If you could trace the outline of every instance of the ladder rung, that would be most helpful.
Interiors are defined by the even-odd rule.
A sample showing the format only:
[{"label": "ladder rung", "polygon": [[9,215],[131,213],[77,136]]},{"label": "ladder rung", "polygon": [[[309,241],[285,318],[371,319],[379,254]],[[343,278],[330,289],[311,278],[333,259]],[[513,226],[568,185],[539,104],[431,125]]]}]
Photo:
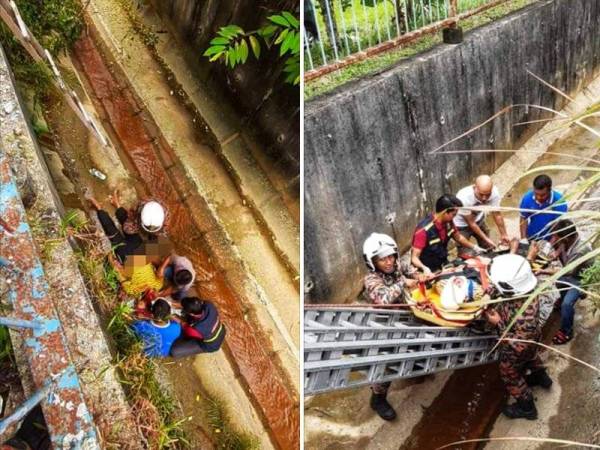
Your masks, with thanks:
[{"label": "ladder rung", "polygon": [[[374,357],[362,357],[345,359],[331,360],[317,362],[306,362],[304,366],[305,372],[346,368],[354,366],[368,366],[376,364],[387,363],[409,360],[416,360],[426,358],[432,355],[428,352],[417,352],[413,353],[408,353],[388,355],[381,355]],[[469,353],[491,349],[491,346],[479,346],[479,347],[466,350],[464,349],[449,349],[439,353],[435,356],[449,356],[462,353],[462,354]]]},{"label": "ladder rung", "polygon": [[459,336],[455,337],[449,337],[439,338],[439,337],[420,339],[421,338],[411,339],[366,340],[362,341],[325,342],[305,343],[304,350],[305,353],[319,351],[330,351],[354,349],[374,347],[397,347],[430,344],[469,343],[480,341],[492,340],[496,340],[496,336]]}]

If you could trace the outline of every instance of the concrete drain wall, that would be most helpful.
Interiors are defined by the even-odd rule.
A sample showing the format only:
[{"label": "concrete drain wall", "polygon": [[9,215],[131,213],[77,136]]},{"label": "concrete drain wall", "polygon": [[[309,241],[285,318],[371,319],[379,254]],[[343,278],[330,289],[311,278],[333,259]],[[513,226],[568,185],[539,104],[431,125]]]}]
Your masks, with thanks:
[{"label": "concrete drain wall", "polygon": [[[111,355],[102,329],[78,268],[77,260],[67,239],[59,234],[62,207],[55,192],[45,164],[24,114],[4,53],[0,47],[0,148],[7,156],[27,213],[30,229],[38,242],[51,239],[53,244],[45,249],[43,257],[38,256],[42,263],[47,285],[47,295],[51,298],[65,336],[68,353],[81,381],[84,398],[102,439],[120,443],[126,448],[143,448],[142,439],[136,427],[128,404],[111,362]],[[13,333],[13,341],[21,372],[28,373],[30,369],[23,357],[25,349],[17,334]],[[30,395],[33,386],[26,381],[31,378],[25,375],[25,388]]]},{"label": "concrete drain wall", "polygon": [[[527,69],[567,93],[577,92],[600,73],[600,2],[584,0],[556,0],[540,2],[468,34],[460,46],[443,45],[377,75],[350,84],[327,96],[308,103],[305,112],[305,290],[307,301],[343,301],[356,295],[360,289],[363,266],[361,251],[363,241],[372,230],[395,235],[401,246],[408,246],[416,221],[432,207],[437,197],[445,192],[454,192],[471,181],[477,173],[492,173],[510,154],[471,154],[432,156],[429,152],[489,118],[509,105],[532,104],[560,109],[565,101],[528,74]],[[520,122],[543,118],[540,110],[519,106],[447,149],[517,149],[542,125],[515,126]],[[389,225],[388,218],[394,221],[395,230]]]}]

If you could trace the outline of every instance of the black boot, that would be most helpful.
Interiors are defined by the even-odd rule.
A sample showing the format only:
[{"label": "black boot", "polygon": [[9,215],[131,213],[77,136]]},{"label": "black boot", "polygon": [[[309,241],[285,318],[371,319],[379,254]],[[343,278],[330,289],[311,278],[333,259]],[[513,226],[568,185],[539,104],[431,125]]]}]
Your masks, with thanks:
[{"label": "black boot", "polygon": [[373,393],[370,400],[370,406],[382,419],[390,421],[396,419],[396,412],[388,402],[386,398],[386,394],[377,394]]},{"label": "black boot", "polygon": [[553,383],[552,379],[549,376],[545,368],[543,368],[535,371],[526,376],[526,383],[531,387],[536,386],[540,386],[545,389],[550,389]]},{"label": "black boot", "polygon": [[537,419],[537,410],[533,398],[527,399],[518,399],[516,403],[510,405],[506,405],[502,411],[504,415],[511,419],[524,418],[529,420],[533,420]]}]

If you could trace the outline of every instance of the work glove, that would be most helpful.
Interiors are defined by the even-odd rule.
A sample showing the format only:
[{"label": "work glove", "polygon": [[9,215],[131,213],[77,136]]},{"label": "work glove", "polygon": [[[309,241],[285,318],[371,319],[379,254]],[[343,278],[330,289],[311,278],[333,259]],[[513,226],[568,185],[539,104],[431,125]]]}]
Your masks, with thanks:
[{"label": "work glove", "polygon": [[473,248],[473,251],[477,254],[482,254],[486,252],[486,250],[481,247],[477,245],[476,244]]}]

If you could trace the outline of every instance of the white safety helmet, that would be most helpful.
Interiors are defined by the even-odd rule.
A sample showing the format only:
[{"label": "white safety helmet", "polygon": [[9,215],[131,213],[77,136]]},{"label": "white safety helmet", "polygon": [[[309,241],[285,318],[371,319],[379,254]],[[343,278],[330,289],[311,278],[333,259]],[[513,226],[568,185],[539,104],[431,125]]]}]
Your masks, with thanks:
[{"label": "white safety helmet", "polygon": [[382,258],[394,254],[398,255],[398,249],[396,243],[393,238],[385,234],[377,233],[372,233],[365,241],[363,245],[363,254],[367,267],[372,271],[376,271],[373,261],[374,257]]},{"label": "white safety helmet", "polygon": [[525,294],[531,292],[537,284],[537,279],[533,273],[530,263],[526,258],[516,254],[505,254],[494,257],[491,264],[490,275],[490,279],[502,295],[512,296]]},{"label": "white safety helmet", "polygon": [[465,302],[473,299],[474,293],[474,284],[472,280],[470,280],[463,276],[453,276],[446,281],[442,290],[440,297],[442,307],[447,310],[454,311],[458,310],[461,304]]},{"label": "white safety helmet", "polygon": [[155,233],[161,230],[164,224],[165,218],[165,210],[158,202],[154,201],[149,201],[143,205],[140,215],[140,220],[142,228],[146,231],[150,233]]}]

